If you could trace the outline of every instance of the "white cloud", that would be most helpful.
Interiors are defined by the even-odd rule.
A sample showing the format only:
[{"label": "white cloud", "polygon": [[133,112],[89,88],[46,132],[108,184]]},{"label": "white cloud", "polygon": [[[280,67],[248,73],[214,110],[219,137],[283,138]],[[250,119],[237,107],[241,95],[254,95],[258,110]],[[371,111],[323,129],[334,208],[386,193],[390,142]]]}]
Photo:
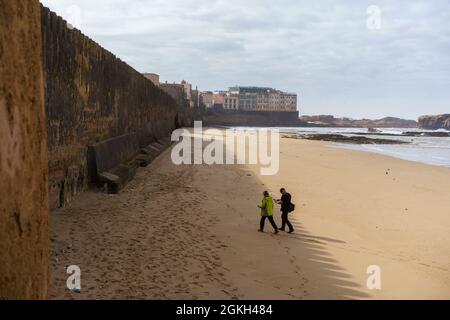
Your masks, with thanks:
[{"label": "white cloud", "polygon": [[[67,19],[67,8],[76,4],[81,10],[81,30],[141,72],[149,71],[156,72],[169,81],[189,80],[203,89],[219,89],[236,84],[273,86],[301,94],[302,112],[312,114],[326,113],[340,115],[372,117],[391,115],[413,118],[420,114],[429,113],[450,112],[450,93],[448,89],[450,82],[450,3],[444,0],[428,1],[342,1],[320,0],[312,1],[224,0],[80,0],[43,0],[42,2]],[[381,10],[381,30],[368,30],[366,24],[368,5],[377,5]]]}]

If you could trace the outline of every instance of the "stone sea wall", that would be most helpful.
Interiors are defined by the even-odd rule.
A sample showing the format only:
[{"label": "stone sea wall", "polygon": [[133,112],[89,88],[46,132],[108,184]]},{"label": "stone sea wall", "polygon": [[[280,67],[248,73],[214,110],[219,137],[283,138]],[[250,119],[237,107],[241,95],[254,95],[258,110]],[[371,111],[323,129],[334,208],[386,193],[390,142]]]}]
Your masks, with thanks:
[{"label": "stone sea wall", "polygon": [[174,99],[160,89],[138,72],[76,29],[69,29],[65,21],[45,7],[41,7],[41,18],[45,91],[45,99],[49,153],[50,205],[52,209],[63,206],[89,185],[87,162],[87,149],[89,145],[111,138],[134,132],[138,133],[145,129],[146,133],[151,132],[155,139],[168,136],[178,126],[189,125],[188,114],[182,112]]},{"label": "stone sea wall", "polygon": [[48,168],[44,102],[44,89],[43,82],[39,0],[0,0],[0,179],[0,299],[46,299],[48,295],[48,250],[49,246],[48,231]]},{"label": "stone sea wall", "polygon": [[252,111],[234,110],[213,110],[209,109],[203,118],[204,118],[205,125],[214,126],[245,126],[268,127],[279,127],[300,126],[306,123],[299,121],[299,112],[268,112],[260,111],[256,112]]}]

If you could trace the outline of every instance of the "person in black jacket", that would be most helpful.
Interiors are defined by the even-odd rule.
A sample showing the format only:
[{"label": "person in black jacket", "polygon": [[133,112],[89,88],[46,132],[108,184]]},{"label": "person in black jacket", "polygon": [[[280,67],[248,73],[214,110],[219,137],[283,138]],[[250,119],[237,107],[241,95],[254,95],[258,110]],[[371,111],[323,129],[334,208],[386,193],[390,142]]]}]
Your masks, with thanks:
[{"label": "person in black jacket", "polygon": [[282,219],[282,227],[278,230],[285,231],[286,224],[287,225],[289,229],[289,233],[293,233],[294,229],[292,225],[289,220],[288,216],[291,211],[292,204],[291,199],[292,199],[291,195],[287,192],[285,188],[283,188],[279,191],[282,195],[281,199],[276,202],[281,205]]}]

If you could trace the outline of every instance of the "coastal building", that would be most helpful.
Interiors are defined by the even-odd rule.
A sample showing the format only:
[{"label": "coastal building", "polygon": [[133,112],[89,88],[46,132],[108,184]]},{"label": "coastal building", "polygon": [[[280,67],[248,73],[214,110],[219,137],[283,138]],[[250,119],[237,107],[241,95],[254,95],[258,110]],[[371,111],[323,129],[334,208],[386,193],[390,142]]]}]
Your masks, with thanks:
[{"label": "coastal building", "polygon": [[280,110],[288,112],[295,111],[297,110],[297,94],[289,93],[281,93],[280,96]]},{"label": "coastal building", "polygon": [[144,73],[143,76],[150,80],[155,86],[159,87],[160,85],[160,76],[158,74],[152,73]]},{"label": "coastal building", "polygon": [[213,106],[216,108],[222,108],[224,105],[224,100],[226,93],[221,91],[219,92],[214,92],[213,97]]},{"label": "coastal building", "polygon": [[193,108],[194,106],[194,102],[192,98],[192,85],[186,81],[182,79],[181,84],[183,86],[186,98],[190,103],[190,107]]},{"label": "coastal building", "polygon": [[161,89],[170,95],[176,100],[179,105],[184,105],[185,103],[191,108],[198,107],[200,103],[199,94],[198,90],[192,90],[192,85],[184,80],[180,83],[170,83],[166,82],[159,85]]},{"label": "coastal building", "polygon": [[223,109],[233,110],[238,110],[239,108],[239,95],[231,93],[228,93],[224,95]]},{"label": "coastal building", "polygon": [[214,93],[210,91],[205,91],[207,92],[202,92],[200,96],[201,96],[201,100],[203,104],[206,108],[210,108],[214,106]]},{"label": "coastal building", "polygon": [[224,109],[236,109],[247,111],[262,111],[285,112],[293,112],[297,111],[297,94],[284,92],[276,89],[265,87],[231,87],[225,97]]}]

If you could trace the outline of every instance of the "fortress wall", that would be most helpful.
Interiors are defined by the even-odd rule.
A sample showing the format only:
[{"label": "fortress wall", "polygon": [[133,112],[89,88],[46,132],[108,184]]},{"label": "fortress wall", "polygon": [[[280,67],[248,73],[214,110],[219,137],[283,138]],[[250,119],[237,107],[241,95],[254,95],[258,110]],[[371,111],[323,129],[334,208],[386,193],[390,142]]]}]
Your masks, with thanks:
[{"label": "fortress wall", "polygon": [[40,8],[38,0],[0,0],[0,174],[0,299],[45,299],[48,295],[48,251],[49,247],[48,232],[48,165],[45,120],[40,21]]},{"label": "fortress wall", "polygon": [[64,205],[89,185],[87,166],[87,147],[91,144],[128,133],[150,128],[155,136],[168,136],[176,126],[186,125],[184,113],[180,113],[180,108],[173,99],[141,74],[77,30],[69,29],[66,22],[48,9],[42,6],[42,34],[44,58],[45,98],[49,152],[50,190],[50,208],[56,208]]}]

